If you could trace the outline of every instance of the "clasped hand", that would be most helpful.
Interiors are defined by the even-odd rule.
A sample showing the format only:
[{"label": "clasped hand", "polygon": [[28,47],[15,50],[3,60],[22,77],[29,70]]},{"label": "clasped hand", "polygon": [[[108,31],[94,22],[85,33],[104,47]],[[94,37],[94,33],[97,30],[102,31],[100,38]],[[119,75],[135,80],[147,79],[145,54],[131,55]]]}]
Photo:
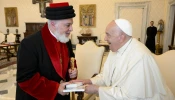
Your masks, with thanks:
[{"label": "clasped hand", "polygon": [[73,68],[72,70],[71,68],[67,71],[69,72],[69,76],[71,79],[75,79],[77,76],[78,71],[77,68]]}]

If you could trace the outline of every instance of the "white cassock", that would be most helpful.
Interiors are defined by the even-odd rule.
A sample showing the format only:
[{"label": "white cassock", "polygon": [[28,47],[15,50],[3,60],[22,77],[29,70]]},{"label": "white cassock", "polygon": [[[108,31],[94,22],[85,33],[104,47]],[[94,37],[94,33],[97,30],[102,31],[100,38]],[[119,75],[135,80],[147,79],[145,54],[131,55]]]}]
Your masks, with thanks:
[{"label": "white cassock", "polygon": [[99,89],[99,96],[100,100],[175,100],[173,95],[172,93],[167,86],[162,77],[158,67],[150,51],[143,44],[136,40],[136,39],[132,38],[122,47],[116,52],[110,52],[104,65],[104,69],[103,70],[100,74],[95,77],[91,79],[92,83],[100,86]]}]

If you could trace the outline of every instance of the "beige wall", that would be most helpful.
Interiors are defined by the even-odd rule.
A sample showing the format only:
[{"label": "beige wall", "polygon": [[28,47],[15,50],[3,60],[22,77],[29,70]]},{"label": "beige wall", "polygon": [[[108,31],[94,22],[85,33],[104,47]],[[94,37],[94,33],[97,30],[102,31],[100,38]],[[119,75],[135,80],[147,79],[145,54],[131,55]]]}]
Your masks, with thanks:
[{"label": "beige wall", "polygon": [[[141,2],[150,1],[150,10],[147,22],[149,23],[152,19],[155,23],[155,26],[157,26],[158,20],[161,19],[165,20],[166,19],[167,9],[168,0],[64,0],[67,1],[72,5],[73,5],[76,13],[76,17],[74,18],[74,22],[73,27],[74,29],[72,33],[72,40],[73,44],[74,44],[78,43],[77,36],[78,35],[80,35],[79,31],[82,29],[79,26],[79,5],[84,4],[96,4],[97,9],[96,20],[96,26],[95,28],[91,28],[93,33],[92,35],[98,36],[99,38],[100,34],[101,34],[105,32],[105,28],[108,23],[112,20],[115,19],[116,15],[115,4],[121,2]],[[20,34],[22,34],[22,38],[20,39],[23,39],[23,34],[25,31],[25,22],[44,22],[48,21],[44,18],[41,18],[40,16],[39,9],[39,5],[37,4],[32,4],[32,0],[0,0],[0,10],[1,14],[0,19],[0,31],[3,31],[1,32],[6,33],[6,29],[9,28],[10,32],[15,33],[15,29],[18,29]],[[5,23],[4,8],[5,7],[17,7],[18,11],[19,27],[6,27]],[[53,0],[53,2],[58,2],[63,0]]]}]

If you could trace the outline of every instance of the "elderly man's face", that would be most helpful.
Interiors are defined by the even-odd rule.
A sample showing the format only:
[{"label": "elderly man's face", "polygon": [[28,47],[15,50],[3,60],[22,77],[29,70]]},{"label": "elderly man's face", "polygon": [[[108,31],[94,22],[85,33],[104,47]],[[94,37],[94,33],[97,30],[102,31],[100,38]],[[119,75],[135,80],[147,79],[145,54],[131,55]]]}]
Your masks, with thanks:
[{"label": "elderly man's face", "polygon": [[121,36],[119,32],[121,31],[119,30],[118,25],[117,27],[114,21],[113,21],[107,26],[106,30],[106,34],[105,39],[109,44],[109,47],[111,51],[116,52],[120,47],[120,36]]},{"label": "elderly man's face", "polygon": [[63,43],[65,43],[69,41],[69,36],[71,31],[73,31],[72,25],[73,23],[73,19],[71,18],[69,19],[67,19],[59,20],[56,25],[56,32],[54,33],[59,41]]}]

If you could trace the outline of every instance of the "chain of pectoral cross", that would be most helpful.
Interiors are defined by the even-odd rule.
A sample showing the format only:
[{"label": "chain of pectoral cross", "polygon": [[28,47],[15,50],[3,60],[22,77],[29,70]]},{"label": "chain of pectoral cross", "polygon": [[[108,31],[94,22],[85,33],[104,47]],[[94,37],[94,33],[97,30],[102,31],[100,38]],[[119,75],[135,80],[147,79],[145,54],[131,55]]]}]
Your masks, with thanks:
[{"label": "chain of pectoral cross", "polygon": [[62,56],[60,53],[60,61],[61,69],[63,65]]}]

